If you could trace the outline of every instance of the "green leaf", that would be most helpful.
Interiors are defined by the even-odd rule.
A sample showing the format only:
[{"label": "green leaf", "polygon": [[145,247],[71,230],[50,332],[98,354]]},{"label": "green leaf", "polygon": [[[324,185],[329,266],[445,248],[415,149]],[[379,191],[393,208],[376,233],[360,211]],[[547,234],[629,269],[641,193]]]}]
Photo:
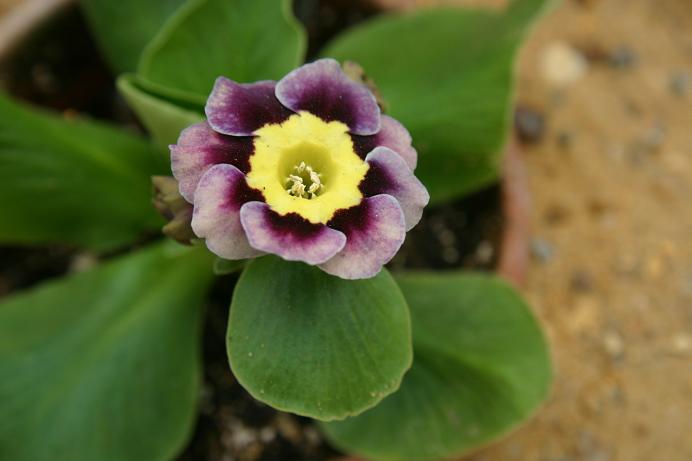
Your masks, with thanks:
[{"label": "green leaf", "polygon": [[150,248],[89,271],[47,284],[4,300],[0,307],[0,459],[16,461],[168,461],[179,451],[189,436],[195,419],[201,372],[200,360],[201,302],[212,276],[210,269],[211,260],[207,252],[187,250],[169,243]]},{"label": "green leaf", "polygon": [[250,263],[238,281],[231,306],[228,335],[228,350],[231,367],[238,381],[257,399],[278,409],[323,420],[339,419],[359,413],[376,404],[399,387],[403,375],[411,363],[411,342],[408,310],[399,288],[385,269],[373,279],[347,281],[329,275],[317,268],[300,263],[290,263],[275,257],[264,257]]},{"label": "green leaf", "polygon": [[278,79],[303,62],[306,45],[305,31],[291,13],[291,0],[191,0],[170,20],[145,51],[139,67],[139,73],[142,78],[162,87],[176,90],[191,101],[205,101],[217,77],[222,75],[240,82],[249,82],[268,79]]},{"label": "green leaf", "polygon": [[138,84],[137,76],[131,74],[121,75],[117,82],[118,89],[157,143],[164,146],[176,143],[181,131],[185,128],[202,120],[204,116],[202,112],[186,109],[156,94],[148,92]]},{"label": "green leaf", "polygon": [[401,121],[410,131],[419,154],[417,175],[427,186],[433,202],[447,200],[478,189],[497,179],[499,172],[499,158],[509,126],[514,57],[529,25],[547,0],[514,0],[506,14],[462,9],[426,9],[403,15],[382,16],[353,29],[339,37],[321,53],[342,60],[356,61],[375,82],[386,100],[392,116]]},{"label": "green leaf", "polygon": [[228,260],[218,257],[214,261],[213,267],[213,271],[215,275],[225,275],[241,271],[247,262],[246,260]]},{"label": "green leaf", "polygon": [[135,70],[142,51],[168,18],[186,0],[81,0],[81,5],[88,21],[92,32],[111,65],[116,72],[126,72]]},{"label": "green leaf", "polygon": [[158,228],[163,223],[151,204],[150,176],[170,170],[164,159],[148,142],[124,132],[93,122],[82,120],[67,120],[21,106],[0,94],[0,208],[2,215],[0,222],[0,242],[28,244],[37,243],[63,243],[88,246],[97,249],[106,249],[132,242],[144,231]]},{"label": "green leaf", "polygon": [[357,417],[323,425],[328,438],[338,447],[369,459],[396,461],[431,460],[456,458],[514,428],[528,417],[546,397],[552,373],[546,342],[537,323],[526,304],[505,282],[490,276],[455,273],[437,274],[412,273],[397,278],[410,307],[413,327],[414,363],[398,391],[373,409]]}]

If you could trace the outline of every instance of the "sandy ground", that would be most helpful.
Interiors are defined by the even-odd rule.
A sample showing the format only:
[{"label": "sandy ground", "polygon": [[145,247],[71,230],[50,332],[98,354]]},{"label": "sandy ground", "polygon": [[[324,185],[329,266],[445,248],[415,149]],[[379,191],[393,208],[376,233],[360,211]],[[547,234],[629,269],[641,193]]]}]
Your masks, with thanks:
[{"label": "sandy ground", "polygon": [[[500,442],[468,458],[473,461],[692,461],[692,205],[692,0],[566,0],[537,27],[519,62],[518,101],[544,115],[547,127],[537,141],[525,148],[533,206],[532,262],[526,291],[551,338],[557,377],[551,398],[531,422]],[[453,3],[453,1],[380,0],[388,4]],[[469,0],[465,3],[503,4],[502,0]],[[18,0],[0,0],[0,12]]]},{"label": "sandy ground", "polygon": [[552,397],[532,422],[502,442],[470,458],[476,461],[654,461],[692,461],[692,166],[692,0],[597,0],[566,2],[539,24],[520,60],[518,101],[544,113],[547,127],[541,141],[525,150],[533,202],[533,257],[526,292],[546,326],[551,339],[557,376]]},{"label": "sandy ground", "polygon": [[[544,130],[535,132],[535,141],[524,148],[533,203],[532,222],[532,260],[525,292],[545,326],[552,344],[556,375],[552,396],[531,422],[501,441],[466,459],[476,461],[692,461],[692,185],[692,0],[564,0],[535,30],[519,61],[518,104],[544,117]],[[505,0],[377,0],[386,6],[407,8],[444,4],[503,6]]]},{"label": "sandy ground", "polygon": [[5,13],[11,8],[16,5],[22,3],[22,0],[0,0],[0,15],[1,15]]},{"label": "sandy ground", "polygon": [[[692,0],[566,0],[537,26],[519,61],[518,103],[544,116],[544,132],[524,149],[533,201],[532,224],[532,261],[525,293],[548,330],[557,374],[552,396],[532,421],[502,441],[467,458],[472,461],[692,461],[692,221]],[[499,7],[504,0],[378,0],[384,4],[412,8],[423,5],[459,3]]]}]

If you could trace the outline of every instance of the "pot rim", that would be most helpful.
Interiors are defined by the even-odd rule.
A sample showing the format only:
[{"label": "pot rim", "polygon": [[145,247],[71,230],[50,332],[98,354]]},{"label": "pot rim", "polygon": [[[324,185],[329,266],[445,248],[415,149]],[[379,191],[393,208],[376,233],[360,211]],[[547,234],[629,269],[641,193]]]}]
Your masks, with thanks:
[{"label": "pot rim", "polygon": [[0,17],[0,64],[11,57],[26,38],[34,31],[60,11],[75,3],[75,0],[24,0],[10,8],[4,15]]},{"label": "pot rim", "polygon": [[522,287],[526,283],[529,261],[530,217],[532,205],[527,172],[521,145],[514,134],[506,145],[502,161],[501,177],[502,211],[504,223],[501,235],[500,252],[496,270],[500,275],[517,286]]}]

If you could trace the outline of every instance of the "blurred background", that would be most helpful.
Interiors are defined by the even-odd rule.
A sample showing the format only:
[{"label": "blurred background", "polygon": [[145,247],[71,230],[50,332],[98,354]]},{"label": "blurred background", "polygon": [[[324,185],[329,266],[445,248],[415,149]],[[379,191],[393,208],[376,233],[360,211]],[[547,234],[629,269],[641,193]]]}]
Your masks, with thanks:
[{"label": "blurred background", "polygon": [[[547,328],[552,343],[557,375],[552,397],[532,422],[498,444],[477,454],[472,460],[603,461],[692,460],[692,245],[692,0],[567,0],[538,24],[519,60],[516,126],[522,139],[532,201],[531,262],[525,292]],[[409,7],[427,2],[400,2]]]},{"label": "blurred background", "polygon": [[[472,461],[692,461],[692,144],[692,0],[565,0],[536,26],[518,64],[516,127],[526,165],[532,204],[529,273],[524,291],[548,330],[556,368],[556,380],[551,398],[533,420],[504,440],[469,457]],[[445,1],[377,0],[383,7],[407,9],[447,3],[501,8],[502,0]],[[7,15],[22,0],[0,0],[0,15]],[[0,30],[0,51],[9,46],[9,30]],[[41,69],[33,69],[32,78],[46,78]],[[97,73],[89,78],[109,78]]]}]

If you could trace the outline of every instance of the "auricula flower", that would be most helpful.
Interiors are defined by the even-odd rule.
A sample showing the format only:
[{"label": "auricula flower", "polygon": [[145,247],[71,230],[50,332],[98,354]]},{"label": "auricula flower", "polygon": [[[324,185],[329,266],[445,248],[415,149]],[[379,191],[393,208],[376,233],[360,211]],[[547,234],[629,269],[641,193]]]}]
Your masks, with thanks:
[{"label": "auricula flower", "polygon": [[334,59],[322,59],[295,69],[278,82],[270,81],[240,84],[223,77],[218,78],[206,105],[207,120],[189,127],[182,132],[176,145],[171,146],[173,174],[178,181],[181,195],[194,206],[192,228],[212,252],[224,259],[245,259],[268,253],[275,254],[286,260],[316,265],[328,273],[347,279],[371,278],[394,256],[404,241],[405,233],[417,224],[429,199],[427,191],[413,173],[418,158],[408,131],[397,121],[381,113],[375,97],[367,87],[349,78]]}]

